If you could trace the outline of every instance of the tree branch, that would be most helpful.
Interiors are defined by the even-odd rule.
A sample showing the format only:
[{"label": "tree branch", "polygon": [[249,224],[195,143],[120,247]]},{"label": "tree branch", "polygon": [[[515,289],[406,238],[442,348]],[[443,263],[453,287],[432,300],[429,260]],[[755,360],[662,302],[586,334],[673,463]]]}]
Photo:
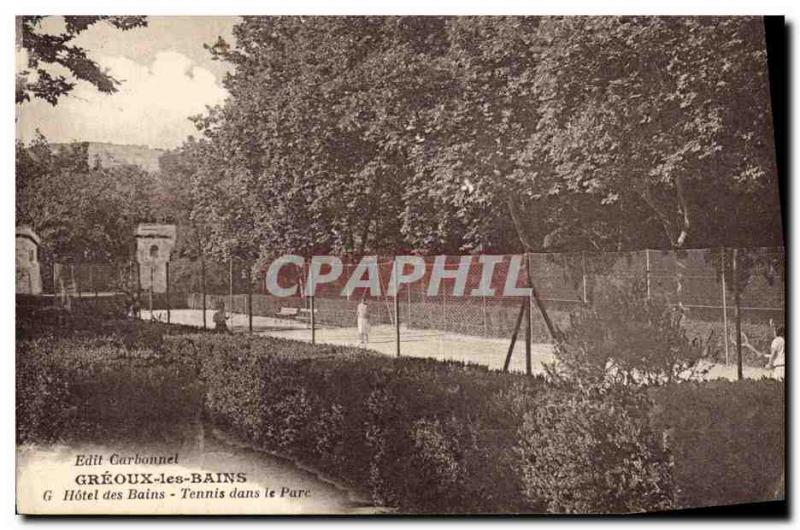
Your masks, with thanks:
[{"label": "tree branch", "polygon": [[676,247],[683,247],[689,234],[690,226],[690,222],[688,206],[684,193],[683,184],[683,180],[681,176],[676,176],[675,179],[676,193],[679,204],[679,211],[682,215],[682,219],[683,225],[680,233],[676,241]]}]

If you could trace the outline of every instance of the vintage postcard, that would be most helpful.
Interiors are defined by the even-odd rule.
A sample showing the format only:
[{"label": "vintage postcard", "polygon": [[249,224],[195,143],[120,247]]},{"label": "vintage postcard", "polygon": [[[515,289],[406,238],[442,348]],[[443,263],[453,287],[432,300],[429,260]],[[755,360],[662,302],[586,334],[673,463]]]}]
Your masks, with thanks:
[{"label": "vintage postcard", "polygon": [[186,515],[631,514],[713,509],[722,514],[786,515],[786,255],[784,238],[786,30],[782,16],[50,16],[16,16],[16,504],[19,515]]}]

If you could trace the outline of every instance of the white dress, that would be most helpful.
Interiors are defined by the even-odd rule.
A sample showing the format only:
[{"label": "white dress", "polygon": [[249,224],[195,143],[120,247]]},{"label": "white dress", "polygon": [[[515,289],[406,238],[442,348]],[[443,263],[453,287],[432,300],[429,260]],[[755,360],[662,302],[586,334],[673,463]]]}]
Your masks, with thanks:
[{"label": "white dress", "polygon": [[368,311],[367,305],[363,303],[359,303],[357,307],[357,322],[358,330],[359,334],[368,334],[370,327]]},{"label": "white dress", "polygon": [[773,368],[772,376],[776,379],[784,379],[785,375],[785,341],[783,337],[778,336],[773,339],[771,345],[771,361]]}]

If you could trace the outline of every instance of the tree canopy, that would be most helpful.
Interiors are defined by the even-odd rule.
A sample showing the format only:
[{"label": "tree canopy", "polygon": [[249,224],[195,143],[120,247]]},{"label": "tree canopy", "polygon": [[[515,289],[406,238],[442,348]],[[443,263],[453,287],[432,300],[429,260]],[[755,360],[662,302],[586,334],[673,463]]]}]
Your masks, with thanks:
[{"label": "tree canopy", "polygon": [[46,257],[61,262],[97,262],[124,261],[130,259],[134,241],[133,230],[138,223],[148,222],[157,217],[158,213],[152,193],[157,186],[156,176],[134,166],[103,167],[89,159],[86,144],[81,143],[52,146],[41,135],[28,146],[18,142],[16,148],[16,225],[30,225],[47,243],[43,247]]},{"label": "tree canopy", "polygon": [[246,17],[234,28],[235,45],[221,40],[208,47],[215,58],[233,63],[236,69],[224,79],[231,98],[195,120],[200,134],[174,153],[190,183],[190,217],[208,227],[207,251],[266,257],[278,253],[437,253],[595,250],[778,245],[782,242],[763,25],[756,17]]},{"label": "tree canopy", "polygon": [[41,26],[44,16],[19,16],[18,21],[18,43],[26,52],[26,68],[18,71],[16,79],[16,103],[22,103],[30,100],[31,96],[42,99],[53,105],[57,104],[59,98],[70,93],[78,80],[88,82],[104,93],[115,93],[120,83],[88,56],[86,50],[71,43],[73,39],[96,23],[104,21],[123,31],[148,25],[145,16],[63,16],[64,31],[58,35],[41,31]]}]

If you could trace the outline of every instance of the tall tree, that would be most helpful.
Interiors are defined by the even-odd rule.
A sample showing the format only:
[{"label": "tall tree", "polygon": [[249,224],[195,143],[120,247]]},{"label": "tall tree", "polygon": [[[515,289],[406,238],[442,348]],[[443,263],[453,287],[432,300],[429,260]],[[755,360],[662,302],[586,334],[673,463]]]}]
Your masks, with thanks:
[{"label": "tall tree", "polygon": [[606,17],[546,19],[541,32],[558,45],[547,49],[536,69],[536,90],[543,117],[539,124],[558,183],[594,194],[610,204],[626,199],[643,207],[644,218],[630,220],[630,231],[645,223],[659,226],[665,246],[676,248],[692,246],[780,244],[780,213],[771,122],[763,24],[760,19],[736,17]]},{"label": "tall tree", "polygon": [[154,176],[135,166],[100,167],[88,158],[87,145],[79,143],[53,147],[41,136],[27,146],[18,141],[16,148],[16,223],[29,225],[48,243],[43,249],[45,258],[63,262],[68,261],[101,262],[130,260],[135,225],[153,218],[153,204],[150,192],[154,185]]},{"label": "tall tree", "polygon": [[249,244],[266,252],[331,252],[353,254],[396,251],[404,246],[399,217],[408,166],[400,139],[415,107],[425,104],[426,94],[439,89],[437,78],[425,74],[427,54],[436,52],[425,44],[435,43],[436,26],[423,26],[424,20],[372,17],[248,17],[235,28],[236,49],[221,41],[210,48],[216,57],[236,64],[236,71],[224,81],[232,96],[226,105],[197,120],[206,154],[195,176],[198,195],[195,212],[214,220],[223,244],[248,238]]},{"label": "tall tree", "polygon": [[59,98],[70,93],[78,80],[88,82],[104,93],[115,93],[121,83],[89,57],[86,50],[71,43],[73,39],[96,23],[103,21],[123,31],[148,25],[145,16],[63,16],[64,29],[62,33],[55,34],[44,32],[41,27],[44,16],[20,16],[17,20],[17,45],[26,52],[26,68],[18,71],[16,78],[16,103],[22,103],[30,100],[31,96],[42,99],[53,105],[57,104]]},{"label": "tall tree", "polygon": [[[442,208],[428,208],[433,214],[472,218],[478,205],[513,219],[523,246],[529,250],[614,249],[653,247],[686,247],[691,233],[695,247],[727,243],[760,244],[773,243],[780,231],[761,20],[744,18],[584,17],[526,18],[475,18],[448,19],[449,49],[440,62],[449,73],[456,90],[426,118],[429,133],[417,143],[415,164],[426,176],[413,181],[415,196],[427,197]],[[415,211],[408,218],[411,223],[420,213]]]},{"label": "tall tree", "polygon": [[242,243],[262,255],[277,252],[336,253],[599,250],[771,243],[780,230],[771,140],[763,35],[758,18],[489,17],[253,17],[235,27],[236,46],[220,41],[211,47],[214,56],[237,66],[225,82],[232,98],[196,121],[202,137],[193,148],[204,150],[192,179],[197,192],[193,212],[213,221],[216,247]]}]

